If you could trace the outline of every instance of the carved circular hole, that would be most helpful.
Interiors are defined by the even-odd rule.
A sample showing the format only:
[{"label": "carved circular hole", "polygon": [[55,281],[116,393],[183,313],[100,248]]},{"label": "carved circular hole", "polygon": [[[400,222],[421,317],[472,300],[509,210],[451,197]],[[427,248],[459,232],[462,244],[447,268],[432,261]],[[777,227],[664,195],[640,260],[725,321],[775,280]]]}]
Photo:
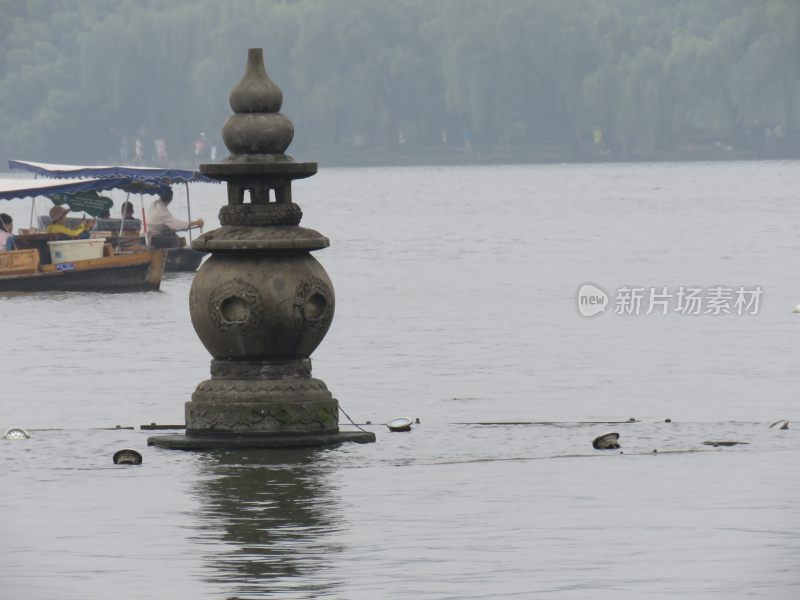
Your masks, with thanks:
[{"label": "carved circular hole", "polygon": [[323,316],[327,307],[327,300],[321,293],[313,293],[306,301],[304,307],[304,312],[307,319],[317,319]]},{"label": "carved circular hole", "polygon": [[224,321],[231,324],[242,323],[246,322],[250,315],[250,310],[245,301],[240,297],[234,295],[224,299],[220,304],[220,313]]}]

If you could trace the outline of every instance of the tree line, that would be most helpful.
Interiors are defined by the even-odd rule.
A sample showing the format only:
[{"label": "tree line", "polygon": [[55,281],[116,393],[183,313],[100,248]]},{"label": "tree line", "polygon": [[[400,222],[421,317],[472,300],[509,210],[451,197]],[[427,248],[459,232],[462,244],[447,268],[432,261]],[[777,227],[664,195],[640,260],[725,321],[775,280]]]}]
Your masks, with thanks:
[{"label": "tree line", "polygon": [[800,156],[800,1],[784,0],[201,0],[163,2],[159,0],[0,0],[0,157],[71,163],[143,162],[186,166],[228,154],[218,135],[230,112],[227,95],[243,73],[247,47],[263,47],[267,71],[284,92],[283,113],[292,119],[297,134],[289,152],[298,158],[333,163],[672,159]]}]

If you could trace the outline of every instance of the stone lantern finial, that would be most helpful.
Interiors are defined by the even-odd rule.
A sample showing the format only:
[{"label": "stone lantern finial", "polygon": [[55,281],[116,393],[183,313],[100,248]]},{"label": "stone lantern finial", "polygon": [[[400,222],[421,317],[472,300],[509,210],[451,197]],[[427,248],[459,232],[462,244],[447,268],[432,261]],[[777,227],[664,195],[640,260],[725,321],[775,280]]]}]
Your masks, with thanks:
[{"label": "stone lantern finial", "polygon": [[249,49],[247,67],[244,75],[231,91],[229,99],[230,105],[235,114],[230,117],[223,127],[222,137],[225,144],[231,153],[225,162],[239,162],[253,160],[262,155],[271,155],[274,160],[288,160],[284,153],[294,137],[294,128],[290,120],[284,115],[278,112],[281,108],[283,97],[281,90],[269,77],[264,66],[262,49]]}]

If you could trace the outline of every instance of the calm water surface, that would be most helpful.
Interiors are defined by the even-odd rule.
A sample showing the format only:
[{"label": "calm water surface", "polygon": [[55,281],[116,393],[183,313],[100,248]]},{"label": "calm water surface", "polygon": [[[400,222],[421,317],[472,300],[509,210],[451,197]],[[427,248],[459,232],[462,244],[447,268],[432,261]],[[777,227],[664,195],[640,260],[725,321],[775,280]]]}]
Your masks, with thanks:
[{"label": "calm water surface", "polygon": [[[208,372],[209,358],[188,320],[189,275],[166,277],[161,292],[123,295],[49,294],[0,298],[3,329],[1,427],[27,426],[34,436],[25,442],[0,441],[0,598],[242,598],[588,598],[604,593],[619,598],[800,598],[800,554],[798,362],[800,339],[798,257],[800,162],[736,163],[512,166],[476,168],[327,169],[293,186],[306,225],[331,237],[332,247],[316,253],[335,283],[337,298],[335,323],[313,358],[314,368],[355,421],[381,423],[395,416],[419,417],[422,423],[403,435],[374,424],[378,443],[304,452],[187,453],[148,448],[140,423],[183,423],[183,404]],[[620,286],[763,288],[758,315],[607,314],[585,319],[576,312],[576,289],[589,281],[614,294]],[[215,228],[222,186],[193,186],[192,212]],[[624,454],[592,451],[591,439],[608,430],[620,431]],[[114,467],[110,456],[121,447],[135,447],[145,455],[142,467]],[[30,202],[2,203],[19,227],[28,221]],[[557,425],[463,425],[487,421],[559,421]],[[713,438],[749,443],[720,449],[701,445]],[[787,432],[768,428],[780,417],[794,422]],[[576,421],[627,421],[615,426]]]}]

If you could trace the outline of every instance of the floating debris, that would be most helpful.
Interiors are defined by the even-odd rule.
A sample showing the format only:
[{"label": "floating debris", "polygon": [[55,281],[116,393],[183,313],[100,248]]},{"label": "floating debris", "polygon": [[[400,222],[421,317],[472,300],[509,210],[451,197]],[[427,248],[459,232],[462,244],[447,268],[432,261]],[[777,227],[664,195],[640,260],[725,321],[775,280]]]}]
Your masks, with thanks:
[{"label": "floating debris", "polygon": [[770,426],[770,428],[776,428],[782,430],[788,430],[789,428],[789,421],[785,419],[774,422]]},{"label": "floating debris", "polygon": [[413,420],[409,418],[403,417],[395,418],[387,422],[386,425],[391,432],[397,432],[410,431]]},{"label": "floating debris", "polygon": [[595,438],[592,443],[593,448],[598,449],[616,449],[620,448],[620,444],[618,443],[619,437],[619,433],[615,432],[609,432]]},{"label": "floating debris", "polygon": [[136,450],[128,448],[118,450],[113,456],[113,460],[114,464],[123,465],[138,465],[142,464],[142,455]]},{"label": "floating debris", "polygon": [[632,418],[625,421],[502,421],[480,422],[453,422],[448,424],[455,425],[499,426],[520,425],[572,426],[579,425],[614,425],[636,423],[641,422]]},{"label": "floating debris", "polygon": [[175,425],[167,424],[157,424],[154,422],[152,422],[148,425],[140,425],[140,430],[163,430],[182,429],[186,428],[185,424],[173,424]]},{"label": "floating debris", "polygon": [[745,442],[726,440],[711,440],[707,441],[703,441],[703,445],[708,445],[716,447],[721,446],[748,445],[750,443]]},{"label": "floating debris", "polygon": [[452,460],[414,463],[412,464],[429,465],[446,465],[479,463],[500,462],[521,462],[545,460],[584,459],[595,459],[611,457],[643,456],[685,454],[695,454],[711,452],[716,452],[710,448],[684,448],[684,449],[641,451],[631,451],[627,453],[620,451],[617,453],[567,454],[540,456],[528,456],[508,457],[486,458],[476,458],[461,460]]},{"label": "floating debris", "polygon": [[667,423],[671,423],[673,421],[669,418],[668,418],[663,422]]},{"label": "floating debris", "polygon": [[3,436],[3,439],[10,440],[17,440],[28,439],[31,437],[29,432],[22,428],[13,428],[13,427],[6,430]]}]

